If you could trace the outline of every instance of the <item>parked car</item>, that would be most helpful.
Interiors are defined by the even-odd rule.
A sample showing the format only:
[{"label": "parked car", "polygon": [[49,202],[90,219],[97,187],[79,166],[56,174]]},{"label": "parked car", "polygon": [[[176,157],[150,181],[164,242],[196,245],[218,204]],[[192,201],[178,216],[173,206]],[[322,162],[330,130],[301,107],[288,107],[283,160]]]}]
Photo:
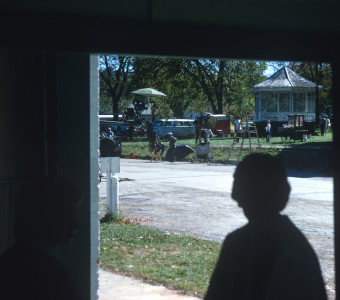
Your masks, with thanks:
[{"label": "parked car", "polygon": [[190,119],[158,119],[154,121],[153,127],[153,131],[156,132],[156,133],[159,138],[163,138],[165,137],[167,133],[171,132],[175,137],[194,137],[195,135],[195,129],[194,120]]}]

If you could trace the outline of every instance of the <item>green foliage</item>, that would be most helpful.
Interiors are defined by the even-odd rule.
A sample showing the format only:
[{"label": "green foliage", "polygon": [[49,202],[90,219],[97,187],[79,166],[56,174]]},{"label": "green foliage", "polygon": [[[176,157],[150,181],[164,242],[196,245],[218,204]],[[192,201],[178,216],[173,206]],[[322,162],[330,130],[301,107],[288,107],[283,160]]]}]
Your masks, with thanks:
[{"label": "green foliage", "polygon": [[131,90],[143,87],[151,87],[166,94],[168,97],[153,97],[151,100],[153,104],[153,112],[156,117],[173,117],[182,118],[186,114],[192,114],[196,112],[202,113],[208,111],[218,113],[236,114],[244,110],[254,110],[254,96],[251,89],[253,85],[262,80],[265,67],[265,63],[256,61],[244,61],[213,59],[186,59],[164,58],[137,57],[134,61],[134,73],[132,77],[130,86]]},{"label": "green foliage", "polygon": [[327,63],[307,62],[294,62],[289,64],[289,67],[303,77],[323,87],[316,89],[316,100],[317,104],[316,111],[317,115],[322,112],[329,114],[332,110],[332,72],[331,65]]},{"label": "green foliage", "polygon": [[262,78],[262,74],[265,69],[265,62],[227,60],[215,59],[196,59],[192,60],[182,59],[183,71],[195,82],[197,88],[201,89],[204,93],[214,113],[223,113],[235,115],[244,110],[254,110],[254,96],[251,90],[252,86]]},{"label": "green foliage", "polygon": [[136,57],[134,66],[135,70],[131,83],[131,90],[146,87],[150,87],[165,93],[168,97],[151,97],[150,99],[153,105],[152,110],[156,118],[171,117],[183,118],[186,113],[192,112],[192,108],[190,106],[203,96],[200,91],[194,88],[193,82],[186,77],[182,70],[181,62],[179,59],[171,58],[162,58]]},{"label": "green foliage", "polygon": [[106,105],[100,110],[107,112],[108,110],[107,103],[107,99],[110,98],[111,102],[111,113],[119,113],[119,104],[122,98],[126,92],[130,75],[133,70],[133,57],[128,56],[110,55],[100,55],[99,58],[100,91],[101,104]]},{"label": "green foliage", "polygon": [[121,213],[120,211],[117,215],[108,213],[103,217],[100,219],[100,223],[118,223],[116,224],[122,223],[124,222],[124,218]]},{"label": "green foliage", "polygon": [[[252,90],[253,86],[265,79],[263,74],[266,69],[267,63],[262,61],[251,61],[216,59],[190,59],[143,57],[133,57],[113,55],[100,55],[100,79],[101,111],[109,112],[108,99],[111,99],[113,110],[118,111],[124,111],[136,99],[146,101],[146,97],[138,95],[132,95],[130,91],[149,87],[165,93],[168,97],[150,97],[153,115],[156,118],[176,117],[181,118],[188,114],[209,112],[229,114],[233,116],[242,115],[244,110],[254,111],[254,94]],[[285,62],[271,62],[272,66],[279,67],[287,65],[300,75],[322,86],[317,95],[318,111],[330,113],[332,100],[331,95],[332,77],[331,66],[325,63]]]},{"label": "green foliage", "polygon": [[110,222],[101,224],[100,260],[102,267],[120,273],[143,279],[148,282],[158,283],[185,293],[203,297],[208,285],[210,277],[217,261],[221,245],[218,243],[172,233],[157,230],[140,225],[144,220],[139,220],[136,225],[133,219],[131,222],[115,223]]},{"label": "green foliage", "polygon": [[112,114],[112,100],[111,98],[104,95],[103,94],[100,98],[100,114]]},{"label": "green foliage", "polygon": [[[279,137],[271,137],[270,143],[266,143],[265,138],[260,138],[261,152],[273,155],[278,155],[288,167],[294,167],[297,163],[296,159],[291,160],[286,157],[293,157],[291,153],[297,152],[301,153],[306,152],[317,152],[319,148],[329,151],[332,147],[333,134],[330,129],[329,135],[325,136],[318,135],[314,136],[310,136],[306,142],[287,140],[283,140]],[[233,137],[215,137],[210,139],[211,149],[211,153],[216,163],[228,164],[237,162],[239,153],[239,144],[233,149],[228,161],[229,152],[234,140]],[[128,158],[130,153],[134,153],[137,159],[151,159],[151,154],[149,153],[147,140],[144,136],[143,138],[136,138],[132,141],[127,141],[123,142],[121,158]],[[187,145],[195,149],[195,139],[178,139],[176,145]],[[243,148],[240,155],[240,160],[250,153],[249,140],[245,138]],[[252,138],[251,142],[253,150],[257,150],[257,140]],[[191,161],[191,159],[195,158],[195,153],[186,157],[185,161]],[[166,152],[169,146],[169,142],[163,142]],[[314,163],[309,165],[312,168],[318,163]],[[286,149],[288,148],[293,150],[288,151]],[[288,160],[290,163],[287,165]]]}]

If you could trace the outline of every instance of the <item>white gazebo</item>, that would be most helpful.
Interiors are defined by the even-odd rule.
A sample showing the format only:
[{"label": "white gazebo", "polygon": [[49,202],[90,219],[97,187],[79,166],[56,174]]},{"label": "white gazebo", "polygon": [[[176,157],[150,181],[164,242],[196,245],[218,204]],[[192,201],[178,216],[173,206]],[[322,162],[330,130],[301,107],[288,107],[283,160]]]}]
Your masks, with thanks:
[{"label": "white gazebo", "polygon": [[263,82],[256,84],[253,88],[255,92],[255,121],[259,122],[267,120],[282,122],[287,121],[287,116],[294,114],[304,115],[304,121],[311,122],[315,122],[315,93],[317,85],[310,81],[305,79],[285,66],[283,67]]}]

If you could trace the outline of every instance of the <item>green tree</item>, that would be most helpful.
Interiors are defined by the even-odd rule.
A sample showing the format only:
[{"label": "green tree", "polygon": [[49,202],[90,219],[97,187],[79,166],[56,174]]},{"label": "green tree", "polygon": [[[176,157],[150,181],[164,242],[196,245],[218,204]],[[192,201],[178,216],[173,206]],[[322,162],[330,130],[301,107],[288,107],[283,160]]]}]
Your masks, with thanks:
[{"label": "green tree", "polygon": [[100,97],[100,110],[99,108],[100,114],[111,114],[112,112],[112,102],[111,98],[105,95],[101,92],[100,91],[101,96]]},{"label": "green tree", "polygon": [[[194,101],[197,107],[198,101],[202,95],[193,85],[193,81],[183,71],[180,59],[172,58],[136,57],[134,65],[134,74],[131,80],[130,90],[148,87],[158,90],[166,94],[168,97],[151,97],[150,101],[152,104],[152,111],[158,118],[167,117],[175,117],[180,118],[184,117],[186,113],[192,113],[192,104]],[[140,99],[141,96],[132,96]]]},{"label": "green tree", "polygon": [[183,71],[182,65],[180,59],[172,58],[167,58],[162,60],[162,67],[158,77],[159,82],[158,84],[168,96],[165,100],[172,113],[172,115],[178,118],[182,118],[185,117],[185,114],[191,114],[193,111],[193,106],[196,106],[196,109],[201,110],[199,105],[200,101],[199,100],[203,98],[203,96],[200,89],[198,89],[192,79]]},{"label": "green tree", "polygon": [[332,91],[332,74],[331,65],[327,63],[311,62],[293,62],[289,64],[290,68],[296,72],[301,76],[313,82],[317,85],[315,89],[316,101],[316,106],[315,111],[316,115],[316,119],[317,125],[319,122],[319,117],[320,113],[326,113],[329,115],[332,109],[332,101],[331,97]]},{"label": "green tree", "polygon": [[216,59],[195,59],[191,60],[183,59],[183,71],[190,76],[195,83],[197,87],[203,91],[211,107],[212,111],[216,114],[228,113],[234,114],[241,110],[246,109],[253,108],[253,97],[251,92],[251,88],[261,77],[265,68],[265,62],[228,60]]},{"label": "green tree", "polygon": [[[135,57],[134,62],[134,72],[129,85],[129,91],[131,91],[143,88],[152,88],[156,90],[163,91],[159,84],[160,79],[159,78],[161,70],[161,59],[150,57]],[[170,114],[167,106],[163,104],[162,97],[150,97],[150,103],[152,114],[155,115],[155,114],[159,117],[166,117]],[[140,95],[134,95],[130,94],[130,99],[132,103],[134,99],[142,100],[146,102],[147,97]]]},{"label": "green tree", "polygon": [[252,90],[252,86],[263,79],[263,73],[266,67],[265,62],[253,61],[244,61],[213,59],[184,59],[168,58],[136,57],[134,60],[134,72],[131,78],[130,90],[149,87],[165,93],[168,97],[156,97],[150,98],[153,105],[153,113],[158,117],[167,117],[174,116],[179,118],[194,112],[201,112],[210,111],[214,113],[220,113],[235,114],[243,112],[245,109],[250,110],[254,110],[254,96]]},{"label": "green tree", "polygon": [[112,113],[119,113],[119,103],[127,88],[130,75],[133,70],[133,57],[128,56],[110,55],[100,55],[99,58],[100,89],[101,98],[103,99],[102,102],[105,103],[105,97],[110,97],[112,102]]}]

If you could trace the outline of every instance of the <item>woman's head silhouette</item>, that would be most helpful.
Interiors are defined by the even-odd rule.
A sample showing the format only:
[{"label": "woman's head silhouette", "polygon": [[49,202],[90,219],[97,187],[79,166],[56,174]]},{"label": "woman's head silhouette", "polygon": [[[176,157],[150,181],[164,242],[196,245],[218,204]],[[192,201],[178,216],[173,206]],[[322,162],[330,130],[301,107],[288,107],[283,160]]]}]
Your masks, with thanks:
[{"label": "woman's head silhouette", "polygon": [[283,210],[287,203],[289,198],[290,188],[285,171],[280,161],[276,158],[267,154],[255,153],[247,156],[239,163],[234,174],[234,180],[232,192],[232,198],[238,202],[239,206],[243,208],[245,213],[248,218],[253,219],[261,217],[265,215],[276,214]]}]

